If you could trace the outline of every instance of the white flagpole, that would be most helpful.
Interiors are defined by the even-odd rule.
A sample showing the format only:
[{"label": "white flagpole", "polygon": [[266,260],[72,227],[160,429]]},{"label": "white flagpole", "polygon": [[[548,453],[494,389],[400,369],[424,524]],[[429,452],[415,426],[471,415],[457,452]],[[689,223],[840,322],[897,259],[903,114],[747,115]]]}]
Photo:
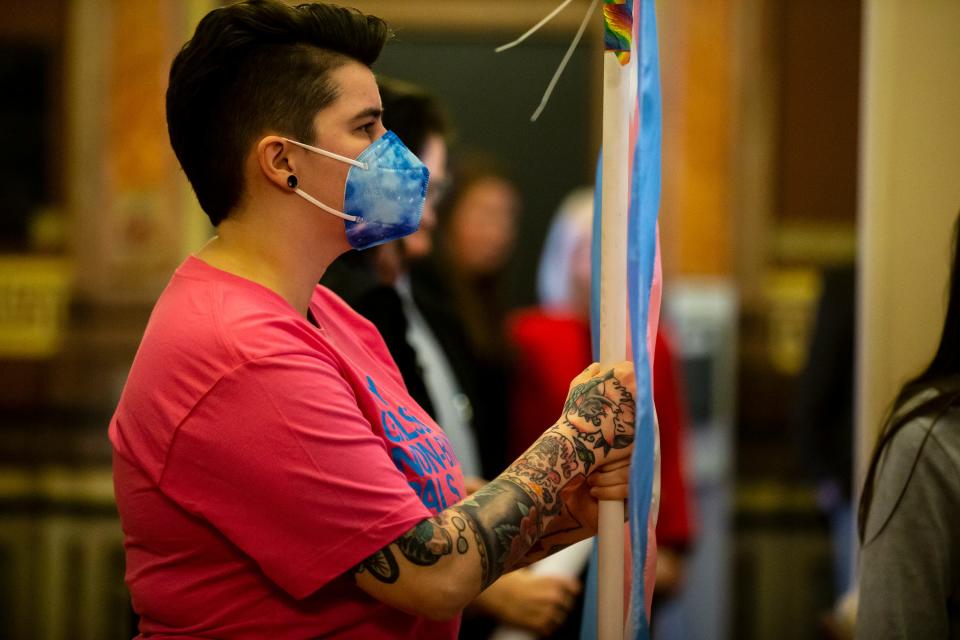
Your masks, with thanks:
[{"label": "white flagpole", "polygon": [[[621,65],[615,54],[609,51],[604,53],[602,200],[601,271],[600,296],[600,361],[607,366],[624,359],[627,353],[627,212],[629,200],[629,171],[630,65]],[[621,640],[624,636],[624,503],[620,501],[601,501],[599,505],[598,550],[599,555],[597,617],[599,640]]]}]

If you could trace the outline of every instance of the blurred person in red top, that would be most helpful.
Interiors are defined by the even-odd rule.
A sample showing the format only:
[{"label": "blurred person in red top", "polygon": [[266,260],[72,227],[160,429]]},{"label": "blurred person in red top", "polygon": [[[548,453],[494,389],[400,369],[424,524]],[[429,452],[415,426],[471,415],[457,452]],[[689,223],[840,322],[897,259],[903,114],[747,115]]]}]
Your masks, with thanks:
[{"label": "blurred person in red top", "polygon": [[[548,234],[538,270],[538,295],[542,306],[513,313],[508,326],[515,353],[518,378],[534,380],[540,394],[539,403],[517,395],[513,397],[509,457],[523,451],[539,435],[526,425],[538,424],[568,392],[566,378],[592,360],[590,325],[591,254],[593,189],[585,188],[571,193],[562,204]],[[693,540],[692,507],[685,472],[685,443],[688,426],[682,380],[666,327],[662,320],[655,347],[653,384],[661,448],[661,499],[656,531],[658,544],[657,597],[669,596],[682,585],[684,558]]]}]

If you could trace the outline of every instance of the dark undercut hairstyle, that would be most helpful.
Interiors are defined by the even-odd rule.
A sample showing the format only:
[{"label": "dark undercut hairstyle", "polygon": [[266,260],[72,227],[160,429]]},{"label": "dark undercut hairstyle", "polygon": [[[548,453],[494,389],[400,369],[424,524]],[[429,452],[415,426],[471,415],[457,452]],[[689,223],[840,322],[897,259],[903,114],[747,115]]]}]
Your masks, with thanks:
[{"label": "dark undercut hairstyle", "polygon": [[197,196],[199,203],[216,226],[238,205],[244,189],[243,168],[250,147],[268,131],[313,144],[314,140],[313,120],[317,112],[331,104],[338,97],[338,88],[330,79],[331,72],[352,60],[370,66],[374,63],[391,34],[385,21],[353,10],[320,3],[291,6],[277,0],[250,0],[213,10],[201,20],[191,40],[180,50],[172,65],[166,97],[167,124],[172,147]]}]

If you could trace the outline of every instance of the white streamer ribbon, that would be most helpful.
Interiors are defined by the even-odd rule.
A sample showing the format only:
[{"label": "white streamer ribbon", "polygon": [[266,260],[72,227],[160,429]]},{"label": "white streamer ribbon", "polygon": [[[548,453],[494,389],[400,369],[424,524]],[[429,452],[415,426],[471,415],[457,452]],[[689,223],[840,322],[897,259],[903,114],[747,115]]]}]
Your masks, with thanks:
[{"label": "white streamer ribbon", "polygon": [[[536,122],[545,108],[558,82],[582,38],[591,17],[595,10],[599,0],[592,0],[587,12],[582,21],[575,36],[548,85],[539,105],[531,117],[531,122]],[[560,5],[530,29],[514,41],[496,48],[497,54],[519,45],[535,33],[566,8],[574,0],[565,0]]]}]

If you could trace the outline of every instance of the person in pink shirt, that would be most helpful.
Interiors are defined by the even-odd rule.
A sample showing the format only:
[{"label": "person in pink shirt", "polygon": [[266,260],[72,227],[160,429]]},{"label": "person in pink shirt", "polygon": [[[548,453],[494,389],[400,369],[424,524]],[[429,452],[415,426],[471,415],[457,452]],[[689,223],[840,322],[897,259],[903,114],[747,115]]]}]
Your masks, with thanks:
[{"label": "person in pink shirt", "polygon": [[167,118],[172,147],[218,235],[179,267],[156,304],[108,431],[114,450],[114,489],[125,536],[128,583],[143,638],[455,638],[461,610],[498,577],[595,532],[597,499],[625,499],[632,445],[635,385],[632,364],[592,365],[575,378],[556,422],[501,475],[468,498],[456,456],[441,428],[411,399],[377,329],[317,282],[337,255],[399,238],[417,229],[429,175],[421,162],[382,126],[380,97],[371,68],[390,32],[380,19],[322,3],[292,7],[276,0],[253,0],[216,9],[203,19],[172,65],[167,96]]}]

